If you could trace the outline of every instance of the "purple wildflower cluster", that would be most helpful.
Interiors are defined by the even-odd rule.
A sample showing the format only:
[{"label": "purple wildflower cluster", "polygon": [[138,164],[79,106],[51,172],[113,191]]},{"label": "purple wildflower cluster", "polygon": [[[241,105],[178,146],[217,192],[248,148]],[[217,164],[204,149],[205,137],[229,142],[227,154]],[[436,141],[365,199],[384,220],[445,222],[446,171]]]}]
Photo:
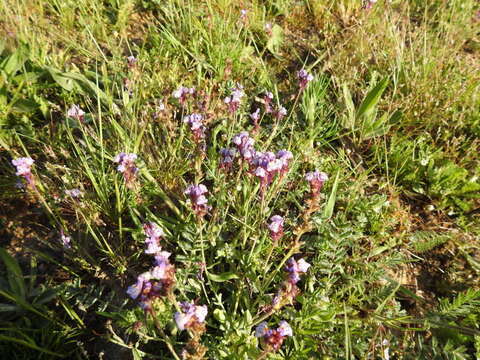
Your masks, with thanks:
[{"label": "purple wildflower cluster", "polygon": [[115,157],[113,161],[118,164],[117,169],[121,174],[122,172],[127,187],[132,188],[138,172],[138,169],[135,164],[136,158],[137,160],[137,155],[133,153],[127,153],[121,152]]},{"label": "purple wildflower cluster", "polygon": [[206,305],[196,305],[192,303],[182,302],[180,305],[181,312],[176,312],[174,316],[177,326],[180,330],[191,329],[195,332],[203,332],[204,324],[203,324],[207,315],[208,310]]},{"label": "purple wildflower cluster", "polygon": [[292,256],[287,262],[285,268],[286,274],[286,278],[282,285],[281,289],[278,292],[273,299],[272,303],[272,307],[275,311],[287,304],[292,304],[294,299],[299,293],[300,291],[296,284],[300,281],[300,275],[305,274],[308,270],[311,265],[303,259],[295,260]]},{"label": "purple wildflower cluster", "polygon": [[159,244],[159,240],[164,234],[161,228],[151,222],[144,225],[144,231],[147,237],[145,241],[146,245],[145,253],[154,255],[154,267],[148,271],[138,276],[136,283],[128,287],[127,294],[134,300],[139,299],[139,306],[146,311],[152,311],[152,302],[157,298],[167,295],[173,287],[174,283],[175,267],[170,263],[169,258],[171,253],[162,250]]},{"label": "purple wildflower cluster", "polygon": [[293,331],[291,327],[286,320],[281,320],[277,329],[269,329],[267,322],[262,322],[256,327],[255,334],[256,337],[261,339],[262,342],[265,347],[267,352],[272,351],[277,351],[281,346],[286,337],[290,337],[293,336]]},{"label": "purple wildflower cluster", "polygon": [[309,82],[313,80],[314,79],[313,75],[309,74],[306,70],[303,69],[299,71],[298,70],[297,75],[299,82],[300,91],[304,90]]},{"label": "purple wildflower cluster", "polygon": [[183,120],[184,123],[188,124],[194,136],[195,142],[199,143],[201,139],[205,138],[205,131],[206,129],[202,122],[203,122],[203,117],[202,115],[197,113],[193,113],[193,114],[185,116]]},{"label": "purple wildflower cluster", "polygon": [[26,182],[29,187],[35,188],[34,180],[33,175],[31,172],[31,168],[34,162],[33,158],[27,157],[21,157],[23,158],[19,158],[12,160],[12,164],[16,167],[16,175],[24,178]]},{"label": "purple wildflower cluster", "polygon": [[191,202],[194,211],[198,217],[202,217],[212,208],[208,204],[208,200],[205,195],[208,191],[205,185],[201,184],[195,185],[193,184],[188,186],[184,193],[188,196]]},{"label": "purple wildflower cluster", "polygon": [[289,151],[285,150],[280,150],[275,154],[271,152],[256,152],[251,162],[251,165],[253,168],[254,175],[260,179],[261,183],[262,189],[265,189],[273,180],[276,175],[279,175],[281,177],[288,171],[289,165],[289,161],[293,158],[293,154]]},{"label": "purple wildflower cluster", "polygon": [[195,94],[195,88],[189,88],[181,86],[171,94],[175,98],[177,98],[182,106],[184,105],[188,97]]},{"label": "purple wildflower cluster", "polygon": [[[287,111],[284,107],[280,105],[274,108],[272,103],[274,97],[273,93],[269,92],[266,92],[263,96],[262,102],[263,104],[265,113],[270,114],[277,120],[281,120],[287,115]],[[257,112],[256,116],[258,117],[259,115]],[[254,114],[249,115],[252,117]]]},{"label": "purple wildflower cluster", "polygon": [[326,173],[315,170],[314,172],[310,172],[305,175],[305,179],[309,182],[310,186],[310,191],[312,199],[313,198],[317,198],[319,195],[324,183],[328,180],[328,176]]},{"label": "purple wildflower cluster", "polygon": [[232,87],[231,92],[230,96],[225,97],[224,102],[224,103],[228,105],[228,109],[230,113],[235,113],[238,109],[241,103],[241,100],[245,94],[243,90],[243,86],[239,84],[237,84],[233,89]]},{"label": "purple wildflower cluster", "polygon": [[[255,150],[254,146],[255,140],[250,136],[248,132],[244,131],[233,137],[233,142],[240,157],[244,161],[249,165],[249,171],[254,175],[260,179],[262,188],[263,191],[273,180],[276,175],[283,176],[288,170],[290,161],[293,157],[293,154],[289,151],[285,150],[281,150],[276,153],[270,152],[260,152]],[[221,155],[222,155],[220,166],[224,168],[232,165],[234,153],[232,149],[222,149]]]}]

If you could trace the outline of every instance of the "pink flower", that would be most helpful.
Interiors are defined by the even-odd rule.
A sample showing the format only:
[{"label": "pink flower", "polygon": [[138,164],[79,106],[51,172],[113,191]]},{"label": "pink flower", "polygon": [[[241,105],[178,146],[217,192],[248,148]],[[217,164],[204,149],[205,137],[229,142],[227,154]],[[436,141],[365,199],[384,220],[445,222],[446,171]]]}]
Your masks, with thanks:
[{"label": "pink flower", "polygon": [[85,113],[78,105],[74,104],[73,104],[69,110],[67,112],[67,116],[71,118],[75,119],[81,122],[83,122]]}]

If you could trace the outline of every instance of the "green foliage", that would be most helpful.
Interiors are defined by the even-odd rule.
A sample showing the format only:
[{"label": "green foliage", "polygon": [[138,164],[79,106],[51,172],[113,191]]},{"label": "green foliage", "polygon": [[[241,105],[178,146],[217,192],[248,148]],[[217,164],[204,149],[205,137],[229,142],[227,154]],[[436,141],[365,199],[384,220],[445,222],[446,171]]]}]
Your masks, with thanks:
[{"label": "green foliage", "polygon": [[[0,214],[2,241],[0,287],[0,351],[4,357],[17,359],[48,358],[177,358],[187,346],[206,347],[205,359],[315,359],[319,358],[472,359],[480,355],[478,269],[478,196],[480,192],[478,160],[478,80],[474,71],[478,54],[474,18],[479,5],[474,1],[376,1],[368,11],[360,1],[342,0],[333,2],[273,0],[240,3],[228,0],[102,1],[0,2],[0,88],[1,204],[6,210]],[[151,313],[144,312],[125,290],[152,266],[152,256],[145,253],[144,223],[153,221],[166,232],[160,243],[176,270],[173,291],[154,301]],[[290,150],[294,156],[285,172],[263,188],[247,163],[235,160],[231,172],[220,168],[220,149],[234,146],[231,138],[242,131],[250,131],[258,151]],[[173,318],[183,300],[207,305],[206,331],[197,340],[191,331],[179,331]],[[276,308],[272,300],[286,284],[285,263],[293,256],[313,264],[302,277],[292,301]],[[264,319],[272,328],[282,320],[290,322],[294,333],[274,352],[267,354],[254,329]],[[17,189],[11,158],[31,155],[36,188]],[[196,216],[184,191],[188,184],[206,184],[210,210],[204,218]],[[134,185],[128,186],[113,160],[119,152],[138,153]],[[317,169],[330,175],[317,198],[312,199],[305,173]],[[204,115],[205,138],[196,139],[182,119],[193,112]],[[237,83],[244,86],[245,95],[237,112],[229,112],[224,100]],[[274,241],[267,226],[273,214],[285,217],[283,237]],[[181,85],[196,88],[184,105],[170,94]],[[265,92],[273,92],[272,109],[287,108],[285,118],[265,111]],[[303,68],[316,77],[299,91],[297,71]],[[77,103],[86,113],[83,118],[66,117],[66,109]],[[452,287],[435,290],[436,276],[452,280]],[[258,129],[253,128],[251,112],[261,109]],[[63,248],[59,234],[70,235],[72,248]],[[78,198],[64,194],[75,187],[83,192]],[[457,262],[443,269],[443,258],[451,256]],[[126,58],[133,55],[137,61],[128,65]]]}]

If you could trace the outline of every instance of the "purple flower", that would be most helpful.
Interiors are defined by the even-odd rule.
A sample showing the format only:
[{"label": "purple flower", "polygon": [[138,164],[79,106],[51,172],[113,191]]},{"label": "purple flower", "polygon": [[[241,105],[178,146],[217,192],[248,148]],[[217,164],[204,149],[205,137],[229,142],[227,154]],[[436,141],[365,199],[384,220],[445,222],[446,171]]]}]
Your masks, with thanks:
[{"label": "purple flower", "polygon": [[204,216],[208,211],[211,207],[207,205],[208,201],[205,195],[208,191],[205,185],[201,184],[197,185],[189,185],[184,193],[189,196],[193,209],[198,216]]},{"label": "purple flower", "polygon": [[63,245],[66,249],[70,249],[71,247],[71,237],[67,236],[61,230],[61,240]]},{"label": "purple flower", "polygon": [[293,336],[293,332],[289,324],[284,320],[279,323],[279,327],[276,329],[270,329],[265,321],[261,323],[256,327],[255,336],[261,339],[263,344],[267,347],[267,350],[271,350],[276,351],[280,348],[285,338],[289,336]]},{"label": "purple flower", "polygon": [[271,152],[255,152],[255,155],[251,162],[255,169],[254,174],[261,179],[262,188],[263,187],[267,186],[272,182],[275,175],[279,173],[281,177],[288,171],[289,161],[293,157],[292,153],[286,150],[280,150],[276,155]]},{"label": "purple flower", "polygon": [[275,215],[270,218],[270,224],[268,224],[268,228],[270,231],[270,236],[274,242],[277,242],[283,235],[283,229],[284,221],[283,217],[282,217],[278,215]]},{"label": "purple flower", "polygon": [[156,223],[151,222],[143,225],[144,232],[147,236],[145,241],[147,248],[145,251],[146,254],[156,254],[160,252],[161,248],[159,244],[160,238],[164,237],[164,232]]},{"label": "purple flower", "polygon": [[279,326],[277,329],[281,336],[293,336],[293,331],[291,327],[288,323],[287,321],[283,320],[281,322],[280,320]]},{"label": "purple flower", "polygon": [[263,98],[263,102],[265,109],[265,113],[272,113],[273,109],[272,111],[271,103],[273,99],[273,93],[269,92],[266,92]]},{"label": "purple flower", "polygon": [[73,104],[69,110],[67,112],[67,116],[71,118],[75,119],[81,122],[83,122],[85,113],[78,105],[74,104]]},{"label": "purple flower", "polygon": [[312,197],[316,197],[319,195],[320,191],[323,186],[324,182],[328,180],[328,176],[326,173],[315,170],[314,172],[310,172],[305,175],[305,179],[309,182],[311,191]]},{"label": "purple flower", "polygon": [[204,117],[200,114],[194,113],[193,114],[185,116],[183,120],[183,122],[189,125],[191,130],[194,135],[195,141],[197,142],[199,141],[205,137],[205,127],[202,122]]},{"label": "purple flower", "polygon": [[265,322],[262,322],[256,327],[255,332],[255,337],[259,337],[257,338],[263,337],[267,335],[269,331],[267,322],[263,321]]},{"label": "purple flower", "polygon": [[244,131],[239,134],[233,137],[233,142],[236,146],[241,156],[244,160],[250,161],[255,155],[255,151],[253,146],[255,142],[255,140],[249,136],[249,132]]},{"label": "purple flower", "polygon": [[32,174],[31,172],[31,168],[34,162],[33,158],[27,157],[21,157],[23,158],[19,158],[12,160],[12,164],[16,167],[16,175],[18,176],[22,176],[26,181],[29,186],[35,187],[34,183],[34,179]]},{"label": "purple flower", "polygon": [[258,107],[254,112],[250,114],[250,117],[255,123],[258,122],[258,121],[260,117],[260,110]]},{"label": "purple flower", "polygon": [[281,120],[287,115],[287,111],[283,106],[279,106],[273,113],[274,118],[278,119],[276,120]]},{"label": "purple flower", "polygon": [[131,68],[135,67],[138,61],[138,59],[136,57],[132,56],[128,56],[127,59],[127,64],[129,68]]},{"label": "purple flower", "polygon": [[73,198],[78,198],[82,196],[83,195],[82,191],[76,188],[68,190],[65,190],[65,193],[67,196],[71,196]]},{"label": "purple flower", "polygon": [[300,275],[306,273],[308,269],[311,265],[308,263],[303,259],[301,259],[297,261],[292,257],[287,262],[285,269],[288,274],[289,272],[289,282],[292,284],[296,284],[300,279]]},{"label": "purple flower", "polygon": [[220,162],[220,168],[225,169],[230,169],[233,163],[236,153],[236,149],[230,148],[231,149],[224,148],[220,150],[221,159]]},{"label": "purple flower", "polygon": [[117,170],[122,173],[126,183],[127,187],[132,188],[137,175],[138,169],[135,164],[136,158],[137,160],[137,155],[133,153],[127,153],[121,152],[112,160],[120,165],[117,166]]},{"label": "purple flower", "polygon": [[228,105],[228,108],[231,113],[235,113],[238,109],[240,105],[241,101],[242,98],[245,94],[243,90],[243,86],[237,83],[236,87],[232,88],[230,96],[228,96],[224,99],[224,103]]},{"label": "purple flower", "polygon": [[193,328],[200,324],[204,323],[208,310],[206,305],[199,306],[191,303],[184,302],[180,304],[181,312],[175,312],[174,318],[178,328],[181,330],[185,330],[187,328]]},{"label": "purple flower", "polygon": [[280,162],[281,163],[280,167],[280,171],[281,175],[285,174],[288,170],[289,166],[289,162],[292,158],[293,160],[293,155],[290,151],[283,149],[277,152],[276,156],[277,158]]},{"label": "purple flower", "polygon": [[193,87],[191,88],[181,86],[176,90],[172,93],[172,95],[173,97],[179,99],[180,104],[183,105],[185,104],[186,100],[189,95],[193,95],[195,93],[195,89]]},{"label": "purple flower", "polygon": [[300,90],[301,91],[306,88],[307,84],[314,79],[313,75],[309,74],[306,70],[303,69],[297,72],[297,76],[299,80],[299,84]]}]

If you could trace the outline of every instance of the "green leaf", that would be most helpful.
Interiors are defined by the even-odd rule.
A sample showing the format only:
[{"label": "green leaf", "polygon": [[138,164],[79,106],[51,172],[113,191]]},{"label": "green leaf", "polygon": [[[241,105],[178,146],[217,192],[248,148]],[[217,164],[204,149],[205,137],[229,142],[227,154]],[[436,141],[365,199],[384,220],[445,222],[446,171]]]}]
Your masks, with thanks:
[{"label": "green leaf", "polygon": [[35,101],[28,99],[17,99],[12,106],[13,109],[18,112],[32,112],[36,110],[39,106]]},{"label": "green leaf", "polygon": [[24,299],[26,294],[25,287],[25,283],[23,278],[23,274],[20,267],[15,259],[2,248],[0,248],[0,257],[4,263],[7,269],[8,273],[8,279],[11,291],[16,295]]},{"label": "green leaf", "polygon": [[338,184],[339,176],[339,172],[337,172],[333,186],[328,200],[323,212],[323,218],[328,219],[333,215],[333,212],[336,201],[336,195]]},{"label": "green leaf", "polygon": [[0,70],[7,74],[7,76],[13,75],[22,68],[27,59],[26,51],[22,48],[19,48],[13,53],[6,57],[0,64]]},{"label": "green leaf", "polygon": [[283,30],[279,25],[275,24],[272,28],[272,33],[267,42],[266,48],[273,54],[277,54],[282,44],[283,40]]},{"label": "green leaf", "polygon": [[63,88],[68,91],[72,91],[74,86],[73,81],[71,78],[67,77],[61,72],[57,70],[50,67],[45,67],[45,68],[49,73],[55,82]]},{"label": "green leaf", "polygon": [[388,76],[378,83],[367,95],[360,106],[358,110],[356,115],[357,119],[363,116],[368,117],[374,112],[375,108],[379,101],[389,82]]},{"label": "green leaf", "polygon": [[210,273],[208,275],[210,280],[214,281],[215,282],[223,282],[240,278],[235,273],[231,272],[228,272],[224,273],[217,275]]}]

